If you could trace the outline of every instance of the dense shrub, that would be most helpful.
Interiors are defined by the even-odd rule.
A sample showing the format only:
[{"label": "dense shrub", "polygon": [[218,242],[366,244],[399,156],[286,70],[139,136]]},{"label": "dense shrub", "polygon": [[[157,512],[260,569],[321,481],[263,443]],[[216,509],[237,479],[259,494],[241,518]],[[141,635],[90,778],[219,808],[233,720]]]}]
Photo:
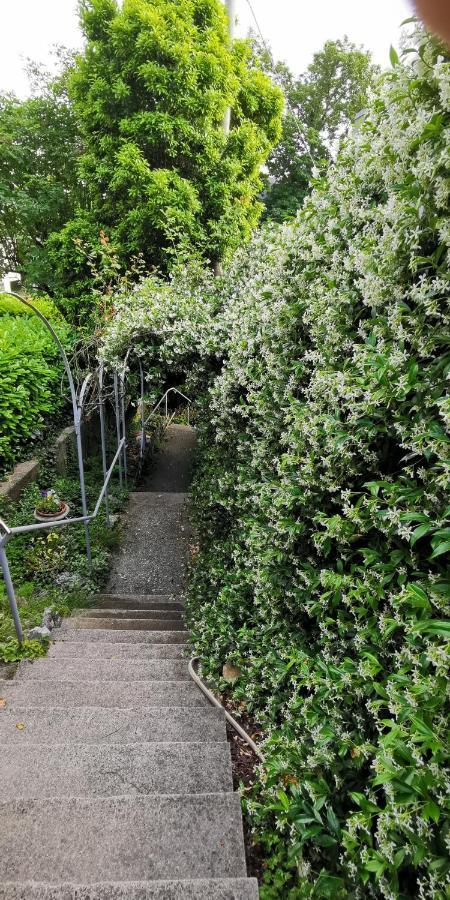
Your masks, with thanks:
[{"label": "dense shrub", "polygon": [[[4,295],[0,296],[0,472],[12,464],[30,440],[38,436],[46,418],[61,409],[64,401],[60,386],[62,367],[58,349],[42,322],[20,302]],[[60,338],[67,346],[70,342],[70,334],[66,324],[51,302],[46,300],[36,300],[37,308],[50,319]]]},{"label": "dense shrub", "polygon": [[[326,179],[320,179],[292,228],[259,233],[221,279],[195,287],[207,308],[200,336],[198,316],[189,328],[189,275],[163,295],[147,283],[147,301],[122,305],[106,347],[110,357],[123,340],[137,341],[143,354],[166,369],[174,355],[178,365],[203,364],[206,392],[200,437],[201,457],[194,493],[200,552],[192,581],[189,614],[195,645],[207,673],[220,685],[223,662],[230,660],[242,670],[233,692],[268,729],[267,760],[247,807],[267,854],[265,897],[420,897],[444,899],[449,895],[448,745],[444,704],[448,669],[450,579],[445,564],[450,543],[446,375],[449,368],[448,265],[449,259],[450,63],[430,40],[417,32],[405,66],[398,63],[382,81],[360,129],[348,137]],[[165,352],[163,321],[168,323],[170,351]]]}]

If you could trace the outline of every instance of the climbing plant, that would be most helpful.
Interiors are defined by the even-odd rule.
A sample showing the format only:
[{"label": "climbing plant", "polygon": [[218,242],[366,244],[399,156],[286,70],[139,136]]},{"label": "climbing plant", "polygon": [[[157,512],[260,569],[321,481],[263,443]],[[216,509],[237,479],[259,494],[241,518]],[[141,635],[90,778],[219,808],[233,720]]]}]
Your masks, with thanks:
[{"label": "climbing plant", "polygon": [[194,267],[167,286],[150,279],[130,298],[119,298],[103,351],[109,360],[131,339],[152,361],[161,378],[171,365],[194,370],[204,389],[199,468],[193,494],[201,548],[190,585],[189,616],[194,642],[206,672],[220,687],[223,662],[231,661],[241,672],[233,693],[267,729],[266,763],[246,807],[266,856],[264,898],[447,898],[450,891],[447,708],[450,579],[446,563],[450,546],[448,399],[445,388],[450,363],[448,302],[450,146],[450,64],[447,52],[418,29],[378,86],[362,125],[345,140],[326,176],[317,180],[293,226],[258,231],[249,247],[238,252],[223,278],[214,280]]}]

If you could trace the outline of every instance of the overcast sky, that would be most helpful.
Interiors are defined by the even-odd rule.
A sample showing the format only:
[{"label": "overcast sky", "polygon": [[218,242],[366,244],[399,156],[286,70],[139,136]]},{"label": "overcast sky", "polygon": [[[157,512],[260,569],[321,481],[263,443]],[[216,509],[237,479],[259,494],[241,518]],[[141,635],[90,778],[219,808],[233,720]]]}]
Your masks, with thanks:
[{"label": "overcast sky", "polygon": [[[284,59],[295,73],[303,71],[310,61],[314,52],[319,49],[327,39],[335,39],[347,34],[351,40],[371,50],[376,61],[384,66],[388,66],[388,54],[390,45],[398,46],[399,26],[402,20],[411,14],[411,0],[307,0],[252,0],[252,4],[265,40],[272,46],[276,58]],[[81,39],[77,19],[77,0],[0,0],[0,91],[11,90],[22,96],[27,94],[27,81],[23,71],[23,60],[27,57],[50,64],[50,47],[56,43],[72,48],[81,47]],[[250,26],[255,27],[247,0],[236,0],[239,34],[245,36]]]}]

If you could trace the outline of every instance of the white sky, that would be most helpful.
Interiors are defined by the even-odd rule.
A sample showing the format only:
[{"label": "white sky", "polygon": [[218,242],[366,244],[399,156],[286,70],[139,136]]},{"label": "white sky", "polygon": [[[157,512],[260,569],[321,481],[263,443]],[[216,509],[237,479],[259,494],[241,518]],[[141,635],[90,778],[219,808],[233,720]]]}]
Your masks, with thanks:
[{"label": "white sky", "polygon": [[[314,52],[319,49],[327,39],[335,39],[347,34],[351,40],[371,50],[377,63],[388,66],[388,54],[390,45],[398,46],[399,24],[412,13],[410,0],[305,0],[251,0],[264,37],[273,49],[275,58],[286,60],[294,73],[300,73],[309,63]],[[74,49],[82,44],[76,14],[77,0],[0,0],[0,91],[11,90],[23,97],[27,92],[27,79],[23,72],[23,62],[26,57],[51,65],[50,49],[55,42]],[[235,0],[238,20],[238,34],[245,36],[249,27],[255,27],[247,0]]]}]

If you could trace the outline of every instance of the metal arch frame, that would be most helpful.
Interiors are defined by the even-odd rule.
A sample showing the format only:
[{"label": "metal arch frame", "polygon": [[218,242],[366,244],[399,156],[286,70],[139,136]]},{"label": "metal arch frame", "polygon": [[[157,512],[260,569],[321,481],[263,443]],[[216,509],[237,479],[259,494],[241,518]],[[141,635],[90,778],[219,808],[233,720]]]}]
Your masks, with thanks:
[{"label": "metal arch frame", "polygon": [[[56,332],[48,320],[37,308],[34,304],[15,292],[8,292],[6,296],[12,296],[32,310],[37,317],[41,320],[53,339],[58,348],[62,359],[69,384],[72,404],[74,428],[76,436],[77,456],[80,484],[81,501],[83,516],[87,517],[87,509],[81,428],[81,422],[84,403],[89,382],[91,378],[91,373],[84,380],[79,394],[77,394],[70,365],[64,348]],[[92,565],[89,527],[86,521],[85,526],[85,539],[88,562],[90,570]]]},{"label": "metal arch frame", "polygon": [[[59,351],[68,380],[72,404],[73,419],[76,438],[77,455],[82,511],[82,516],[55,522],[36,523],[11,528],[0,518],[0,563],[18,640],[23,642],[23,632],[7,557],[6,548],[9,541],[15,534],[30,532],[64,526],[75,523],[83,523],[85,534],[86,553],[89,569],[92,573],[92,561],[89,526],[90,519],[97,515],[104,495],[107,508],[107,488],[116,461],[122,451],[124,442],[120,442],[110,469],[106,472],[106,449],[104,441],[104,418],[102,428],[102,455],[104,467],[104,484],[93,514],[89,516],[87,507],[81,428],[83,408],[92,374],[88,374],[82,384],[79,395],[76,390],[71,368],[64,348],[55,330],[44,314],[30,301],[15,292],[6,291],[7,296],[13,297],[32,311],[40,319],[51,336]],[[99,405],[102,409],[102,397]],[[107,516],[109,522],[109,510]]]},{"label": "metal arch frame", "polygon": [[[108,486],[117,462],[119,467],[120,486],[127,483],[126,425],[125,414],[125,384],[128,359],[135,348],[129,347],[119,372],[115,370],[113,374],[114,396],[114,404],[116,424],[117,448],[111,464],[107,468],[107,454],[104,397],[103,393],[105,373],[103,363],[98,367],[99,406],[103,483],[93,512],[89,514],[87,508],[81,428],[83,409],[88,390],[92,377],[92,372],[88,374],[83,381],[80,391],[77,393],[70,365],[63,346],[51,324],[43,314],[29,301],[15,292],[7,292],[7,296],[12,296],[31,309],[43,323],[51,335],[59,350],[68,379],[71,395],[79,475],[82,512],[81,516],[59,520],[11,527],[0,517],[0,563],[18,641],[22,644],[24,636],[6,552],[7,544],[15,535],[44,530],[48,530],[73,524],[84,524],[86,552],[90,572],[92,572],[92,562],[89,527],[90,521],[98,515],[102,503],[104,500],[107,525],[110,525]],[[175,413],[168,419],[168,396],[172,391],[182,397],[188,403],[188,425],[191,400],[176,388],[169,388],[161,398],[146,419],[144,398],[145,378],[141,358],[137,354],[140,378],[140,405],[141,429],[139,454],[142,462],[145,454],[146,444],[146,423],[164,402],[166,425],[171,422]]]}]

